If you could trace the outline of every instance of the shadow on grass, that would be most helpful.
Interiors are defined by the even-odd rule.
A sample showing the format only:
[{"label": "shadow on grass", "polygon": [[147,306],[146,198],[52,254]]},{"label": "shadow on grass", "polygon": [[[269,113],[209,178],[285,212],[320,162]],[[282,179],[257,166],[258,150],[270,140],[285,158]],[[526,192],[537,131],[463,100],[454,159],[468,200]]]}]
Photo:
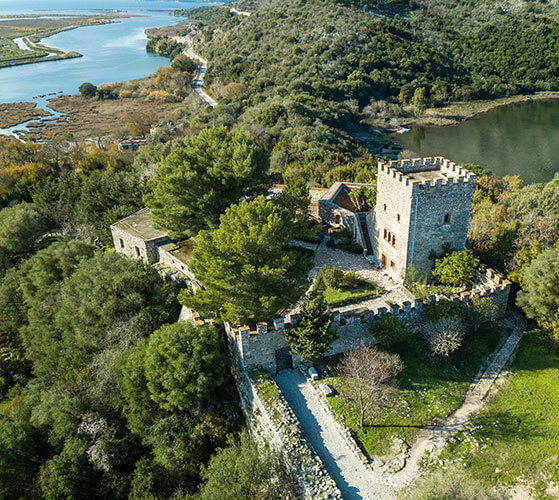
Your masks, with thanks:
[{"label": "shadow on grass", "polygon": [[505,441],[517,441],[542,436],[544,434],[538,429],[539,425],[534,415],[526,412],[519,414],[511,414],[510,412],[496,411],[489,410],[473,417],[471,420],[472,425],[479,428],[475,430],[475,435],[479,437],[483,437]]}]

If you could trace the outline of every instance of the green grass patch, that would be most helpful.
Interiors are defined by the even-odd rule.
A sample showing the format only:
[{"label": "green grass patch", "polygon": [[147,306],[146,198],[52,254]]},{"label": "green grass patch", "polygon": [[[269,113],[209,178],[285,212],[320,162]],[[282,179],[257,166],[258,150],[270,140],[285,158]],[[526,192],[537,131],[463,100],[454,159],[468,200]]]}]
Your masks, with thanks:
[{"label": "green grass patch", "polygon": [[374,283],[363,280],[353,271],[343,271],[338,269],[325,266],[319,270],[315,283],[315,290],[322,293],[328,306],[333,307],[373,297],[386,292]]},{"label": "green grass patch", "polygon": [[447,446],[438,459],[448,462],[468,463],[467,469],[474,477],[489,485],[513,485],[520,479],[526,480],[536,489],[539,498],[557,498],[544,492],[552,483],[559,484],[559,358],[536,332],[530,332],[523,338],[516,357],[510,368],[512,375],[491,401],[470,419],[473,428],[458,434]]},{"label": "green grass patch", "polygon": [[379,287],[372,283],[360,279],[354,287],[348,287],[344,286],[336,288],[330,286],[324,287],[324,297],[327,303],[330,307],[337,306],[376,296],[384,292]]},{"label": "green grass patch", "polygon": [[[359,413],[357,408],[346,402],[338,395],[328,398],[334,411],[353,432],[362,449],[371,456],[385,454],[395,436],[410,443],[421,428],[450,415],[461,405],[471,381],[478,371],[483,359],[492,353],[498,344],[503,329],[500,325],[486,324],[476,334],[467,336],[453,364],[434,360],[428,353],[427,348],[421,339],[416,338],[412,341],[393,346],[390,351],[399,354],[405,366],[399,377],[399,389],[396,401],[390,407],[380,410],[374,417],[366,418],[364,428],[359,428]],[[327,377],[327,382],[335,388],[340,386],[342,379],[335,377]]]}]

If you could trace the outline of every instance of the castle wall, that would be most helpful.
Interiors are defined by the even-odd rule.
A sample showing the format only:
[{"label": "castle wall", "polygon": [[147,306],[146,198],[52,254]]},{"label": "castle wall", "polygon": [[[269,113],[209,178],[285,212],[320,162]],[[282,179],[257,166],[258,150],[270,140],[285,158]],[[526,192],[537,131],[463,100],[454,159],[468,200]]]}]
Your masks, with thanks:
[{"label": "castle wall", "polygon": [[[459,302],[467,306],[473,296],[491,297],[498,307],[496,319],[504,316],[506,309],[511,286],[511,282],[502,278],[486,266],[480,265],[477,274],[477,282],[481,283],[474,288],[448,298],[432,296],[424,300],[417,298],[414,302],[406,301],[399,304],[390,304],[390,308],[382,307],[372,308],[360,307],[357,303],[355,309],[343,312],[333,311],[332,329],[336,330],[337,336],[326,355],[329,356],[345,352],[353,348],[361,346],[373,340],[369,332],[370,325],[381,320],[388,314],[399,317],[404,325],[412,330],[421,326],[425,320],[423,305],[441,300],[449,300]],[[284,337],[284,329],[297,322],[299,314],[275,319],[273,325],[259,323],[256,330],[251,332],[249,326],[237,327],[226,324],[226,331],[231,350],[242,362],[248,370],[260,368],[271,374],[275,374],[277,370],[276,357],[276,350],[289,346]],[[300,360],[297,355],[293,357],[295,367]]]},{"label": "castle wall", "polygon": [[403,278],[407,264],[407,251],[409,244],[409,229],[411,221],[412,186],[396,176],[394,172],[379,169],[377,181],[377,201],[374,211],[374,233],[371,233],[374,241],[374,258],[395,280],[399,281]]},{"label": "castle wall", "polygon": [[[465,248],[470,215],[471,202],[475,185],[473,179],[468,182],[459,181],[455,184],[451,182],[444,184],[437,182],[434,186],[428,183],[414,185],[411,207],[410,230],[410,244],[408,248],[407,265],[414,265],[420,275],[429,274],[431,270],[430,251],[441,253],[444,243],[449,243],[452,249],[459,251]],[[449,218],[451,222],[446,222],[444,218]]]},{"label": "castle wall", "polygon": [[140,259],[149,264],[152,264],[158,261],[158,245],[168,240],[167,236],[156,239],[147,241],[119,228],[115,226],[111,226],[111,230],[112,234],[115,252],[123,254],[132,259]]}]

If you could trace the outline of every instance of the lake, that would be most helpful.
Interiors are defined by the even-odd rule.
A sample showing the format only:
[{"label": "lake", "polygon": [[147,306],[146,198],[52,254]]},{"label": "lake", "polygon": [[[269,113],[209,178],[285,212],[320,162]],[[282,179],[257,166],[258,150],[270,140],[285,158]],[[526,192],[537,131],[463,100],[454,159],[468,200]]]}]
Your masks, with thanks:
[{"label": "lake", "polygon": [[496,175],[519,175],[526,183],[543,182],[550,180],[559,169],[559,100],[528,101],[499,107],[456,125],[441,127],[414,127],[410,132],[394,137],[396,142],[422,156],[443,156],[457,163],[475,163],[492,170]]},{"label": "lake", "polygon": [[69,51],[76,51],[84,55],[79,58],[14,66],[0,69],[0,102],[34,101],[41,107],[45,105],[44,101],[32,98],[39,95],[62,91],[67,94],[77,93],[79,85],[88,81],[96,85],[105,82],[125,81],[153,74],[158,66],[169,64],[168,58],[146,53],[145,47],[147,39],[143,31],[147,28],[169,25],[182,20],[169,15],[169,9],[188,8],[207,5],[217,5],[224,2],[206,2],[202,1],[182,2],[130,0],[102,1],[69,1],[61,0],[49,2],[23,0],[17,3],[12,0],[0,0],[0,15],[51,13],[66,14],[85,14],[97,9],[117,9],[144,16],[124,19],[112,24],[84,27],[62,33],[43,39],[45,45]]}]

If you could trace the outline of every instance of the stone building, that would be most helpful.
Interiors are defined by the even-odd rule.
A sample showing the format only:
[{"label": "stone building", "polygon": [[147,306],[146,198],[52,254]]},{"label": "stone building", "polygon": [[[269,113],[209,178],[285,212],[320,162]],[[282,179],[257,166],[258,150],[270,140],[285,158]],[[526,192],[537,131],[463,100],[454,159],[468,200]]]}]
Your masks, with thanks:
[{"label": "stone building", "polygon": [[475,186],[475,176],[466,170],[447,160],[440,157],[409,160],[395,161],[388,163],[379,162],[377,188],[377,204],[366,220],[373,242],[373,254],[376,262],[398,281],[403,281],[407,267],[414,266],[420,275],[428,275],[431,270],[430,252],[441,252],[446,242],[455,250],[465,249],[473,193]]},{"label": "stone building", "polygon": [[151,208],[145,208],[111,225],[111,229],[115,250],[130,258],[142,260],[147,263],[155,266],[172,277],[179,279],[185,279],[194,283],[195,278],[187,266],[190,262],[195,240],[189,239],[174,243],[168,236],[166,231],[153,228]]},{"label": "stone building", "polygon": [[329,224],[330,226],[351,231],[356,242],[362,246],[364,251],[364,255],[372,255],[372,249],[367,222],[367,211],[362,211],[354,199],[350,196],[353,191],[363,186],[368,187],[375,187],[369,184],[355,183],[335,182],[318,202],[318,214],[321,222]]}]

